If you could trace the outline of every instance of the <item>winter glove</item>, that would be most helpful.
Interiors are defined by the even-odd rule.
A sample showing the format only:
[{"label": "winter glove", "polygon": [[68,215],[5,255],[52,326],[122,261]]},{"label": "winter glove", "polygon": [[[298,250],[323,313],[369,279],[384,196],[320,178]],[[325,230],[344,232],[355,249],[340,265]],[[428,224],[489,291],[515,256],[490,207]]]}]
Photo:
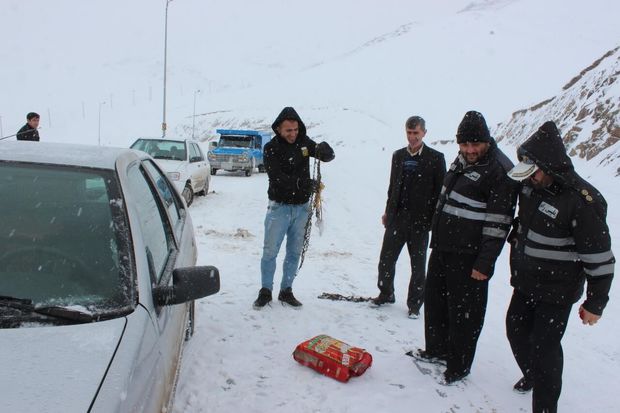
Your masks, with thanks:
[{"label": "winter glove", "polygon": [[298,178],[297,183],[297,187],[303,191],[307,193],[312,193],[317,191],[319,186],[319,184],[317,180],[309,178]]},{"label": "winter glove", "polygon": [[318,159],[325,162],[329,162],[335,158],[335,155],[333,150],[329,145],[327,142],[322,142],[316,145],[315,154]]}]

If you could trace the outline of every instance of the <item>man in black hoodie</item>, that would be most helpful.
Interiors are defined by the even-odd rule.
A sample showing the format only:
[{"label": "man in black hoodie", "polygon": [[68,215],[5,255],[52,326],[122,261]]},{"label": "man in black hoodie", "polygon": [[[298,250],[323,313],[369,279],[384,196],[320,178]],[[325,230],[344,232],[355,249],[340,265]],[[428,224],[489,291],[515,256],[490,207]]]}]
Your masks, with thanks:
[{"label": "man in black hoodie", "polygon": [[27,114],[27,123],[17,132],[16,137],[17,141],[40,141],[38,130],[40,119],[39,113],[31,112]]},{"label": "man in black hoodie", "polygon": [[305,227],[309,214],[309,197],[317,188],[317,182],[310,177],[309,157],[313,157],[325,162],[333,160],[335,156],[332,148],[325,141],[317,144],[306,135],[306,127],[297,113],[292,107],[285,107],[273,123],[272,128],[276,135],[264,148],[264,163],[269,179],[268,197],[269,203],[265,221],[265,232],[263,254],[261,261],[261,281],[262,287],[254,304],[255,309],[262,308],[272,300],[273,281],[278,253],[285,236],[287,238],[285,259],[283,265],[283,272],[278,299],[283,303],[296,307],[303,305],[293,296],[292,285],[298,269],[305,231]]},{"label": "man in black hoodie", "polygon": [[484,118],[478,111],[468,111],[457,129],[458,156],[447,172],[433,219],[431,245],[432,251],[429,262],[425,296],[425,350],[418,350],[414,355],[417,359],[447,365],[443,378],[444,385],[460,381],[469,374],[474,357],[477,343],[483,324],[486,309],[489,279],[493,275],[495,263],[507,236],[514,213],[517,190],[517,185],[505,174],[514,166],[497,146],[490,134]]},{"label": "man in black hoodie", "polygon": [[524,182],[519,195],[519,213],[509,239],[511,246],[511,284],[514,290],[506,318],[507,334],[514,356],[524,376],[513,386],[516,391],[523,393],[533,389],[533,413],[555,413],[562,386],[563,355],[561,343],[573,303],[579,300],[584,290],[584,280],[588,285],[586,298],[578,311],[584,325],[594,325],[601,316],[606,305],[613,276],[615,259],[612,252],[609,230],[606,221],[607,204],[601,193],[575,172],[556,125],[552,122],[546,122],[520,146],[517,153],[520,161],[508,174],[512,179]]}]

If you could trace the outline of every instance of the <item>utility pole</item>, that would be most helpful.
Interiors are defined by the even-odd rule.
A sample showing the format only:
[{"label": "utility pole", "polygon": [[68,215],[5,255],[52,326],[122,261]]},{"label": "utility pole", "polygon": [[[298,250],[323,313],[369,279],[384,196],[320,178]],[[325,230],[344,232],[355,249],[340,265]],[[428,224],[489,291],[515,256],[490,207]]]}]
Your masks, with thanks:
[{"label": "utility pole", "polygon": [[163,109],[162,132],[162,137],[165,138],[167,126],[166,121],[166,92],[167,70],[167,38],[168,16],[168,9],[169,3],[173,0],[166,0],[165,17],[165,27],[164,50],[164,65],[163,88]]},{"label": "utility pole", "polygon": [[103,102],[99,102],[98,119],[98,146],[101,146],[101,109],[103,104],[104,106],[105,102],[105,101]]},{"label": "utility pole", "polygon": [[198,89],[194,91],[193,107],[192,126],[192,139],[194,139],[195,135],[195,127],[196,107],[196,97],[200,92],[200,90]]}]

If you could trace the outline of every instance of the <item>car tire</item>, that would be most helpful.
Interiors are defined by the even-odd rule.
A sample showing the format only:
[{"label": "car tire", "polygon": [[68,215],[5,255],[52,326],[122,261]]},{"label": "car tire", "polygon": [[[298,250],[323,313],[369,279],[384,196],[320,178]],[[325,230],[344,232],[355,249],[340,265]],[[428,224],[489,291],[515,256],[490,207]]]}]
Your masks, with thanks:
[{"label": "car tire", "polygon": [[250,177],[253,173],[255,166],[255,162],[253,159],[250,168],[245,170],[245,175],[246,177]]},{"label": "car tire", "polygon": [[211,168],[210,172],[212,176],[213,175],[216,175],[218,169],[216,168]]},{"label": "car tire", "polygon": [[258,171],[259,173],[263,173],[266,172],[266,168],[265,168],[264,164],[262,164],[258,166]]},{"label": "car tire", "polygon": [[189,341],[192,337],[194,333],[195,327],[195,301],[191,301],[191,302],[188,309],[188,316],[186,328],[185,333],[185,341]]},{"label": "car tire", "polygon": [[208,193],[210,180],[208,177],[205,181],[205,182],[204,186],[202,190],[196,193],[196,195],[201,196],[206,196]]},{"label": "car tire", "polygon": [[185,200],[188,207],[192,204],[194,197],[194,193],[192,189],[190,184],[186,184],[186,185],[182,192],[182,195]]}]

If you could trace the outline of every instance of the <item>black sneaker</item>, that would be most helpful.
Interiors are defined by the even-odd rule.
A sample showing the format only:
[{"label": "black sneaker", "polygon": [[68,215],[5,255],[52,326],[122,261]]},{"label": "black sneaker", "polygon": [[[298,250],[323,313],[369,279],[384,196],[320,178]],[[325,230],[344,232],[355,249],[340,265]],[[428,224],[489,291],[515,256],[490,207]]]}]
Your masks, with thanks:
[{"label": "black sneaker", "polygon": [[254,309],[258,309],[262,308],[270,302],[272,301],[272,295],[271,290],[270,290],[266,288],[261,288],[259,292],[258,297],[255,301],[253,305]]},{"label": "black sneaker", "polygon": [[380,293],[379,295],[371,300],[371,305],[378,306],[380,306],[386,304],[391,304],[395,303],[395,297],[393,293],[392,294],[388,294]]},{"label": "black sneaker", "polygon": [[292,292],[292,288],[290,287],[283,290],[281,290],[279,294],[278,299],[280,301],[284,304],[285,303],[293,307],[301,307],[302,303],[297,300],[294,296]]},{"label": "black sneaker", "polygon": [[409,309],[408,312],[408,318],[413,319],[418,319],[420,316],[419,310]]},{"label": "black sneaker", "polygon": [[519,393],[526,393],[532,390],[534,385],[533,380],[529,379],[525,377],[522,377],[513,387],[514,390]]},{"label": "black sneaker", "polygon": [[411,353],[411,356],[415,359],[419,361],[446,366],[447,362],[447,355],[443,354],[438,354],[430,353],[422,349],[418,349],[417,351]]},{"label": "black sneaker", "polygon": [[469,371],[463,372],[455,372],[448,370],[446,370],[443,374],[443,376],[440,384],[445,385],[452,385],[456,384],[464,379],[469,375]]}]

